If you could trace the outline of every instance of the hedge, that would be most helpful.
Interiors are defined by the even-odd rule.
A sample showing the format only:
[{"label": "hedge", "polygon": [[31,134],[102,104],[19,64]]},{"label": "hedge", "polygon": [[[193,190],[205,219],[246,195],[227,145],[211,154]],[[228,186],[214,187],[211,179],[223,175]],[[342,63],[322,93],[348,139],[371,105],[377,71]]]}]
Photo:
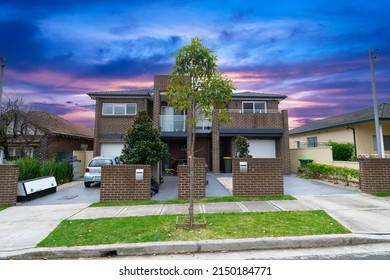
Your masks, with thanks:
[{"label": "hedge", "polygon": [[313,163],[309,163],[304,167],[299,167],[297,175],[303,178],[332,180],[335,181],[340,180],[346,183],[347,187],[351,179],[359,179],[359,171],[355,169],[344,167],[339,167],[325,164]]},{"label": "hedge", "polygon": [[19,181],[34,179],[40,177],[50,176],[54,176],[58,184],[61,184],[69,182],[73,180],[73,167],[66,161],[57,161],[53,159],[48,161],[40,162],[36,159],[30,158],[21,158],[14,161],[19,167]]}]

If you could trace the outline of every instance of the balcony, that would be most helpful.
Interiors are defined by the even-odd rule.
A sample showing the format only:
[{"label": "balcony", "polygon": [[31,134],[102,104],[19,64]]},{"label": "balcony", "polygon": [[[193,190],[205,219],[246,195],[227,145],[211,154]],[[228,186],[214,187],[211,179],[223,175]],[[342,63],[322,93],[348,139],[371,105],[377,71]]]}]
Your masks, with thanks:
[{"label": "balcony", "polygon": [[160,115],[160,132],[186,132],[186,115]]},{"label": "balcony", "polygon": [[[160,115],[160,132],[186,132],[186,115]],[[196,131],[199,132],[209,132],[211,131],[212,123],[211,121],[205,118],[200,118],[197,122],[196,127]]]},{"label": "balcony", "polygon": [[267,128],[284,128],[285,122],[284,124],[283,114],[279,110],[273,109],[264,109],[253,111],[251,110],[249,111],[241,109],[228,109],[228,114],[232,117],[232,121],[228,123],[221,125],[221,128],[244,128],[248,129]]}]

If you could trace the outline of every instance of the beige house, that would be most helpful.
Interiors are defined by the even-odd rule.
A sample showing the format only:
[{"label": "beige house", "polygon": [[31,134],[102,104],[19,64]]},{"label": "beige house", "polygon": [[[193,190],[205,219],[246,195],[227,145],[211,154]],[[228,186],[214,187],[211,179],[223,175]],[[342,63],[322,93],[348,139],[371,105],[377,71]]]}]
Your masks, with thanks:
[{"label": "beige house", "polygon": [[[312,122],[300,127],[291,130],[289,136],[291,149],[297,149],[315,147],[321,147],[330,141],[340,143],[351,143],[355,145],[357,157],[364,155],[373,155],[377,154],[376,141],[376,137],[373,107],[368,108],[348,113],[319,120]],[[390,155],[390,103],[383,103],[378,106],[380,125],[382,131],[385,154]]]}]

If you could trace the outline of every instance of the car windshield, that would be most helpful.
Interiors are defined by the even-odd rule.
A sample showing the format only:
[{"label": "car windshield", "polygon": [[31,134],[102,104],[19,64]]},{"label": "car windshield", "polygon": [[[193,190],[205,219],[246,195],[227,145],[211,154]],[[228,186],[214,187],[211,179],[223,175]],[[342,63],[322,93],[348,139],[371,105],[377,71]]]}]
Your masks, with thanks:
[{"label": "car windshield", "polygon": [[113,165],[113,163],[111,159],[94,159],[90,162],[89,167],[100,167],[104,165]]}]

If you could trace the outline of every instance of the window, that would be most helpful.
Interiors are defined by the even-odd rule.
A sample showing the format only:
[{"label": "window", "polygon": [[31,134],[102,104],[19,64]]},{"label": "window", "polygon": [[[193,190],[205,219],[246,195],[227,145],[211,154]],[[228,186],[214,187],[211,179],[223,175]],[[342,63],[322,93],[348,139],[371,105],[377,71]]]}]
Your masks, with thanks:
[{"label": "window", "polygon": [[[384,150],[389,151],[390,149],[390,135],[383,135],[383,138]],[[376,137],[374,134],[373,138],[374,150],[377,151],[377,148]]]},{"label": "window", "polygon": [[102,115],[136,115],[137,113],[137,103],[103,103],[102,108]]},{"label": "window", "polygon": [[310,147],[316,147],[318,146],[318,142],[317,137],[308,137],[307,140],[307,146]]},{"label": "window", "polygon": [[245,101],[243,102],[242,103],[242,108],[244,113],[266,113],[266,102],[251,102]]}]

